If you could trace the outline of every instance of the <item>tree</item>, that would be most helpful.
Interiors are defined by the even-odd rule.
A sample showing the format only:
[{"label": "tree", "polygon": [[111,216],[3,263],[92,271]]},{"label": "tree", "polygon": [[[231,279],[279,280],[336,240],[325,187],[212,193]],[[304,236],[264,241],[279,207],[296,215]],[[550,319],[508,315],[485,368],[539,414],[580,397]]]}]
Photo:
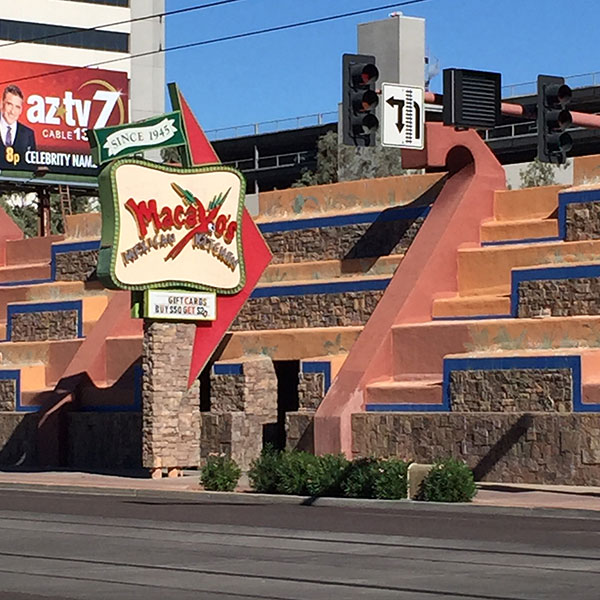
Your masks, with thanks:
[{"label": "tree", "polygon": [[552,164],[543,162],[537,158],[519,172],[521,184],[521,188],[525,188],[547,186],[556,184],[556,168],[561,168],[566,169],[569,165],[568,160],[564,165],[556,167]]},{"label": "tree", "polygon": [[320,185],[345,181],[406,174],[401,165],[400,153],[396,148],[372,147],[355,147],[339,145],[337,132],[330,131],[320,137],[317,143],[317,165],[315,171],[305,170],[299,180],[292,185],[292,187],[300,187],[314,185]]}]

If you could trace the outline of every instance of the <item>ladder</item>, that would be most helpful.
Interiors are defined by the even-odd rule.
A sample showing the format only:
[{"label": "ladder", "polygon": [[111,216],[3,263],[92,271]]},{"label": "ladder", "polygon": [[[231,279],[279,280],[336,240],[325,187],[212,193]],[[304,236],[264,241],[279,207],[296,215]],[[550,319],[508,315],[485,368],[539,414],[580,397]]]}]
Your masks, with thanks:
[{"label": "ladder", "polygon": [[65,216],[73,214],[72,213],[71,198],[70,193],[70,189],[68,185],[64,185],[60,184],[59,187],[59,192],[60,206],[63,223],[65,223]]}]

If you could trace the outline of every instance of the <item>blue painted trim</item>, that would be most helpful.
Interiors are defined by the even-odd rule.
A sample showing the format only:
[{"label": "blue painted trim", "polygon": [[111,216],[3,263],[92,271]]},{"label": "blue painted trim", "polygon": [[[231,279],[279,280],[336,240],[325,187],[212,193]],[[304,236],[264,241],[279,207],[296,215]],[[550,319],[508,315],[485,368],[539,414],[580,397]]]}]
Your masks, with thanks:
[{"label": "blue painted trim", "polygon": [[493,370],[528,369],[570,369],[572,373],[573,389],[573,412],[600,412],[600,404],[583,404],[582,396],[581,356],[577,355],[552,355],[550,356],[515,356],[493,357],[445,358],[443,364],[443,394],[444,404],[451,408],[450,389],[450,373],[454,371]]},{"label": "blue painted trim", "polygon": [[273,233],[305,229],[310,229],[352,225],[355,224],[371,224],[377,221],[382,222],[390,222],[400,220],[412,220],[427,215],[430,210],[430,206],[423,207],[398,207],[385,209],[380,211],[376,211],[329,216],[271,222],[258,224],[258,227],[261,233]]},{"label": "blue painted trim", "polygon": [[322,373],[324,376],[324,395],[326,395],[330,387],[331,383],[331,363],[328,361],[302,361],[301,366],[301,373]]},{"label": "blue painted trim", "polygon": [[212,369],[214,375],[243,375],[243,363],[214,363]]},{"label": "blue painted trim", "polygon": [[56,258],[57,254],[80,251],[95,250],[99,250],[100,246],[100,239],[88,241],[80,242],[59,243],[51,245],[51,281],[56,281]]},{"label": "blue painted trim", "polygon": [[17,314],[40,312],[62,311],[73,310],[77,311],[78,318],[77,327],[77,337],[82,339],[83,335],[82,300],[75,300],[71,301],[44,302],[29,304],[8,304],[7,309],[6,341],[12,340],[12,317]]},{"label": "blue painted trim", "polygon": [[551,237],[533,238],[524,238],[515,240],[511,240],[491,241],[481,242],[482,247],[496,246],[513,245],[551,242],[562,241],[565,237],[556,236]]},{"label": "blue painted trim", "polygon": [[511,271],[511,316],[516,318],[518,314],[519,287],[520,283],[527,281],[538,281],[551,280],[572,279],[588,277],[600,277],[600,264],[592,264],[588,265],[554,266],[540,268],[526,269],[517,269]]},{"label": "blue painted trim", "polygon": [[559,236],[562,240],[566,240],[566,217],[567,205],[575,203],[597,202],[600,201],[600,190],[596,189],[597,190],[573,191],[559,192],[558,214]]},{"label": "blue painted trim", "polygon": [[38,408],[23,407],[21,404],[21,391],[20,374],[20,370],[16,369],[2,369],[0,372],[0,380],[15,380],[15,411],[20,412],[35,412]]},{"label": "blue painted trim", "polygon": [[449,412],[449,408],[443,403],[439,404],[369,404],[365,405],[365,410],[368,412]]},{"label": "blue painted trim", "polygon": [[278,297],[314,294],[331,294],[361,291],[377,291],[386,289],[391,280],[391,277],[382,279],[364,280],[339,281],[324,283],[315,283],[295,285],[284,285],[255,288],[250,298]]},{"label": "blue painted trim", "polygon": [[18,281],[4,282],[0,283],[0,287],[9,287],[26,286],[42,284],[47,283],[51,283],[54,279],[39,279],[35,280],[26,280]]},{"label": "blue painted trim", "polygon": [[458,321],[467,320],[471,321],[478,320],[486,320],[505,319],[513,317],[511,314],[498,314],[496,315],[478,315],[443,317],[432,317],[432,321]]}]

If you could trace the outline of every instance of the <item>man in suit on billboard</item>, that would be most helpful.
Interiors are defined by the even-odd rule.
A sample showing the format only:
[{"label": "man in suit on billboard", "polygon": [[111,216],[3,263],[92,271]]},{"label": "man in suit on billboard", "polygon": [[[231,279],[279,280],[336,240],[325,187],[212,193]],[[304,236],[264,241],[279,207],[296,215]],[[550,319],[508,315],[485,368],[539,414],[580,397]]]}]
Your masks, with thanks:
[{"label": "man in suit on billboard", "polygon": [[33,130],[18,121],[23,109],[24,100],[23,93],[17,85],[9,85],[4,89],[0,114],[0,169],[12,168],[25,170],[28,168],[25,161],[25,155],[27,151],[37,149]]}]

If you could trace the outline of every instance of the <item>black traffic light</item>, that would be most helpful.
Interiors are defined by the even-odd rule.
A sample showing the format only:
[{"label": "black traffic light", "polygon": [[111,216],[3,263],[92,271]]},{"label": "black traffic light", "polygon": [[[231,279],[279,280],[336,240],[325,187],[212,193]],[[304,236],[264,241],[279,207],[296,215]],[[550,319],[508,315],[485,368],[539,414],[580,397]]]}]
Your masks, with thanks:
[{"label": "black traffic light", "polygon": [[538,159],[543,162],[562,164],[566,161],[566,154],[572,147],[572,138],[565,130],[572,122],[572,115],[565,107],[570,102],[572,95],[571,88],[565,84],[563,77],[539,75],[537,83],[537,118],[538,140]]},{"label": "black traffic light", "polygon": [[379,100],[375,85],[379,75],[375,62],[375,57],[370,55],[344,54],[343,59],[342,90],[342,119],[343,143],[347,145],[360,146],[374,146],[376,142],[376,133],[379,127],[379,121],[375,113]]}]

